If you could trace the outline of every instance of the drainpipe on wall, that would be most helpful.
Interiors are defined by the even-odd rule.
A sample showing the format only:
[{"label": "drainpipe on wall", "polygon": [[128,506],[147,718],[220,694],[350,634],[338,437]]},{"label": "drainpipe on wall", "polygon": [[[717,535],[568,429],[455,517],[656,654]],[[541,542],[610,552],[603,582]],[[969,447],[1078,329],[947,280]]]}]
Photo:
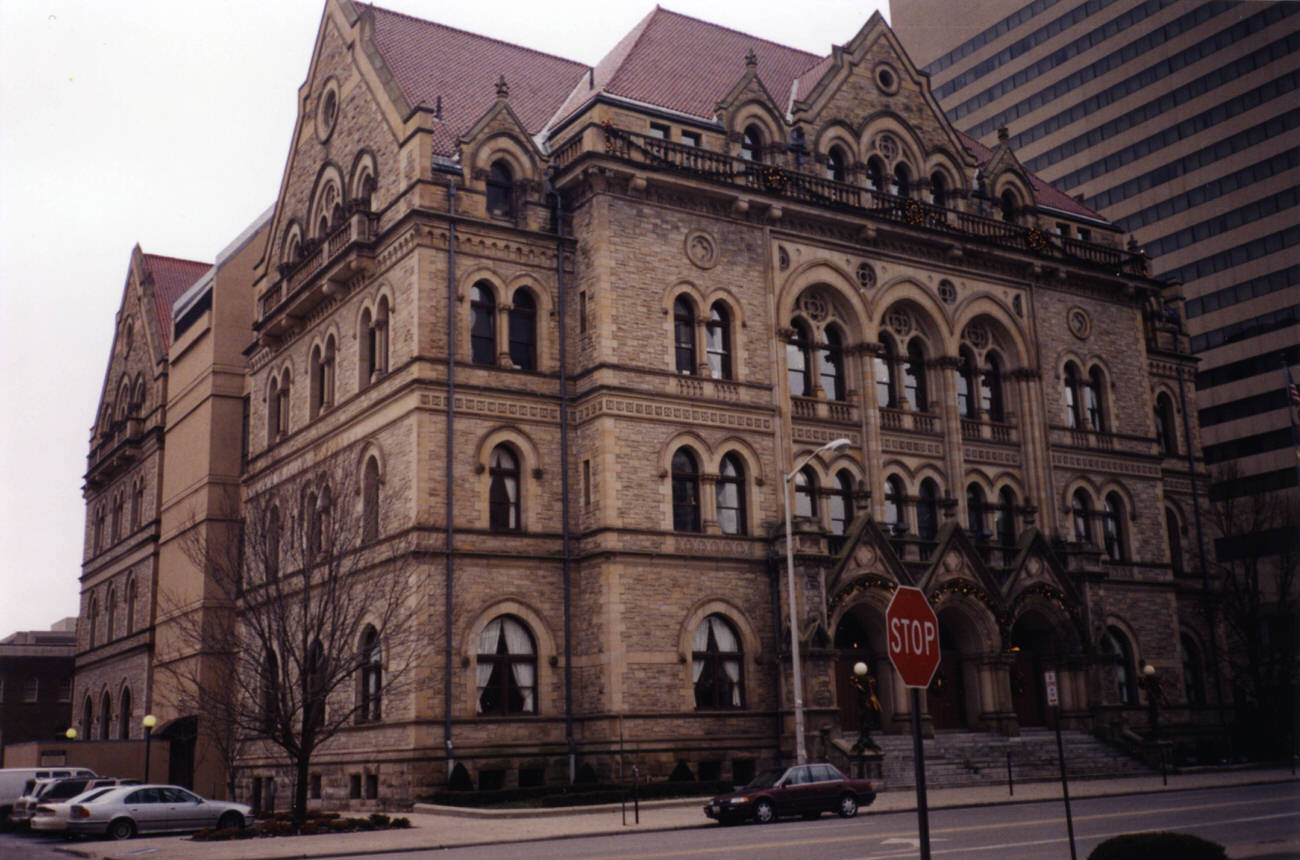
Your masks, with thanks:
[{"label": "drainpipe on wall", "polygon": [[[556,272],[559,348],[560,420],[560,455],[562,534],[562,559],[564,647],[565,729],[568,758],[568,770],[570,785],[576,780],[576,750],[573,725],[571,638],[571,557],[568,422],[568,408],[566,309],[563,267],[564,263],[563,216],[562,202],[559,192],[551,185],[551,192],[554,196],[554,215],[556,236]],[[549,186],[554,175],[548,175],[547,182]]]},{"label": "drainpipe on wall", "polygon": [[454,422],[456,326],[455,321],[456,294],[455,267],[456,225],[455,221],[456,181],[452,177],[448,187],[448,257],[447,338],[448,342],[446,423],[445,500],[446,525],[444,615],[444,735],[449,781],[455,765],[452,725],[452,640],[454,553]]}]

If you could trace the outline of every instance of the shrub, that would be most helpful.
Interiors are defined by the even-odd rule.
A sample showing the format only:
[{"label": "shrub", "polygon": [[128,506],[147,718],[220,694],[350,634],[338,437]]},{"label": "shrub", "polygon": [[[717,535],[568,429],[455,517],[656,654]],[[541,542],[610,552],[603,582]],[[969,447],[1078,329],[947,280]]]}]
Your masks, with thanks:
[{"label": "shrub", "polygon": [[390,816],[382,813],[370,813],[368,820],[375,828],[386,828],[390,826],[391,820]]},{"label": "shrub", "polygon": [[264,822],[260,825],[260,831],[262,835],[269,836],[282,836],[294,833],[294,826],[291,820],[287,821],[278,819],[278,817]]},{"label": "shrub", "polygon": [[1117,836],[1100,843],[1089,855],[1088,860],[1227,860],[1225,849],[1220,845],[1189,834],[1166,832],[1145,832]]},{"label": "shrub", "polygon": [[395,829],[407,829],[412,826],[408,817],[394,817],[391,822],[391,827]]}]

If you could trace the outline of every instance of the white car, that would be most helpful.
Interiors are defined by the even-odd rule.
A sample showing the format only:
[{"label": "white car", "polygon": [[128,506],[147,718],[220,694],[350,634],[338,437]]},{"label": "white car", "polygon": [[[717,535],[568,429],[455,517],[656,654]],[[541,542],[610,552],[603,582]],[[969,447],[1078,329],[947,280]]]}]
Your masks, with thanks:
[{"label": "white car", "polygon": [[66,831],[72,805],[76,803],[88,801],[117,786],[131,784],[138,784],[139,780],[132,780],[100,778],[91,781],[98,784],[71,798],[54,800],[48,797],[39,801],[27,823],[33,831],[44,832],[61,832]]},{"label": "white car", "polygon": [[131,783],[138,783],[138,780],[125,780],[107,777],[67,777],[36,780],[31,789],[15,801],[10,816],[10,821],[19,826],[29,823],[38,805],[45,803],[69,800],[94,788],[114,786]]},{"label": "white car", "polygon": [[71,804],[69,812],[68,832],[74,834],[101,834],[116,839],[130,838],[138,833],[197,830],[211,827],[228,828],[249,826],[254,822],[251,807],[242,804],[204,799],[184,788],[170,785],[148,784],[112,788],[94,797]]}]

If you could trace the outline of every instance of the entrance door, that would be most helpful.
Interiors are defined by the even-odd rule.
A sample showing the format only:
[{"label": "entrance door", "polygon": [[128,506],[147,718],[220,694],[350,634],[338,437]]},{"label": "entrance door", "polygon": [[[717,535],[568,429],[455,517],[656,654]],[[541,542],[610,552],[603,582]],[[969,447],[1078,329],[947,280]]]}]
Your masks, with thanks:
[{"label": "entrance door", "polygon": [[[953,648],[944,647],[941,651],[941,660],[940,665],[927,691],[927,707],[935,729],[954,729],[965,728],[965,711],[962,660],[960,652]],[[941,634],[941,643],[946,636],[946,632]]]},{"label": "entrance door", "polygon": [[[853,682],[854,677],[853,668],[857,662],[865,662],[870,669],[874,664],[869,648],[866,629],[854,614],[849,613],[838,623],[833,646],[838,650],[835,666],[836,700],[839,706],[840,728],[847,732],[856,732],[861,728],[859,723],[861,704],[860,694]],[[876,711],[872,717],[871,728],[875,729],[880,727],[880,714]]]},{"label": "entrance door", "polygon": [[1035,652],[1022,650],[1016,653],[1010,679],[1013,705],[1020,727],[1045,726],[1044,694],[1042,676],[1043,669],[1041,660]]}]

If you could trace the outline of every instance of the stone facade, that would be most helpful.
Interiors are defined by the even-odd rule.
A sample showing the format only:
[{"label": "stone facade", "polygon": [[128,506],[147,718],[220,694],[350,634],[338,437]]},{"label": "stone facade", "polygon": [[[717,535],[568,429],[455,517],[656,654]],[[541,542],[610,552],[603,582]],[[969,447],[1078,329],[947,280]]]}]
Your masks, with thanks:
[{"label": "stone facade", "polygon": [[[309,486],[327,462],[379,475],[377,565],[407,565],[420,608],[411,646],[421,657],[378,719],[344,727],[313,759],[311,795],[325,806],[402,804],[461,779],[483,788],[624,775],[634,762],[645,777],[739,778],[794,751],[789,616],[798,620],[809,748],[831,756],[822,740],[858,725],[846,673],[863,659],[877,676],[885,731],[908,725],[907,695],[884,658],[883,610],[898,583],[924,587],[940,615],[945,660],[926,704],[926,725],[1006,732],[1044,723],[1041,671],[1060,672],[1065,720],[1075,726],[1145,725],[1135,681],[1141,659],[1162,673],[1169,704],[1182,699],[1179,617],[1188,613],[1173,577],[1161,509],[1191,504],[1187,474],[1157,449],[1151,398],[1191,369],[1180,332],[1159,313],[1163,290],[1103,220],[1028,176],[1005,145],[989,152],[962,139],[938,113],[926,85],[878,16],[826,59],[796,53],[706,24],[656,10],[638,28],[687,21],[682,53],[736,50],[734,74],[676,83],[713,93],[715,114],[653,108],[605,88],[616,69],[578,70],[550,103],[503,70],[494,94],[448,138],[454,99],[420,102],[400,39],[478,38],[338,0],[327,3],[280,192],[251,270],[243,503]],[[271,745],[254,741],[241,758],[237,793],[270,806],[291,796],[291,775]],[[785,489],[793,487],[796,610],[785,605]],[[1044,229],[1059,218],[1088,226],[1094,240],[1065,244]],[[764,62],[803,72],[778,95]],[[360,687],[331,693],[330,708],[352,708]],[[532,68],[516,56],[499,60],[517,76]]]}]

